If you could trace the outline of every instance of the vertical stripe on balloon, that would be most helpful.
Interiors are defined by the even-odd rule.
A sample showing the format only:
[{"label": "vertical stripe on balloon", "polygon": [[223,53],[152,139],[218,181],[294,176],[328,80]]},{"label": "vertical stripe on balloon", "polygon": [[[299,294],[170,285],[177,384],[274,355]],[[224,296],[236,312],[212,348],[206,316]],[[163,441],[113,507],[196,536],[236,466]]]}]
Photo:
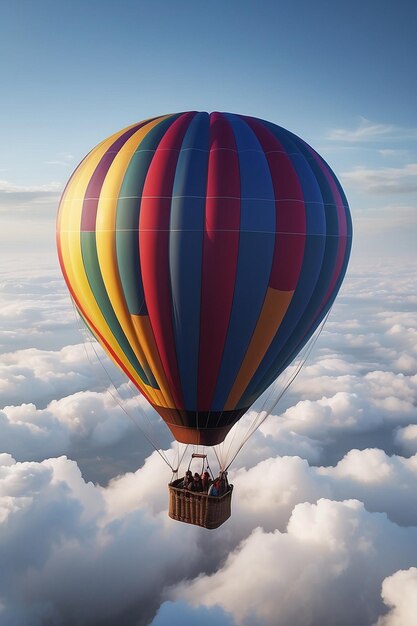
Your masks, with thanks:
[{"label": "vertical stripe on balloon", "polygon": [[[324,204],[320,189],[306,158],[289,136],[287,132],[277,126],[262,121],[263,125],[270,131],[282,146],[289,158],[296,172],[301,188],[304,201],[306,225],[306,234],[302,266],[292,299],[283,319],[271,344],[237,406],[249,406],[267,388],[280,372],[281,352],[286,343],[288,337],[296,332],[297,326],[305,311],[313,294],[320,277],[324,255],[326,236],[326,225]],[[297,340],[302,339],[297,336]]]},{"label": "vertical stripe on balloon", "polygon": [[274,124],[254,118],[225,113],[179,113],[137,123],[116,133],[93,149],[75,171],[64,191],[57,217],[57,248],[62,269],[76,307],[86,324],[108,354],[172,427],[173,434],[186,442],[215,443],[302,349],[330,308],[343,280],[350,254],[352,227],[347,201],[338,180],[323,159],[300,138]]},{"label": "vertical stripe on balloon", "polygon": [[344,205],[344,200],[340,192],[339,187],[336,183],[334,174],[326,162],[313,150],[305,144],[307,150],[320,168],[329,188],[336,206],[337,213],[338,229],[337,231],[338,243],[337,255],[333,273],[327,290],[324,296],[323,301],[316,314],[315,318],[319,315],[328,302],[329,299],[334,291],[343,267],[343,263],[345,258],[347,246],[347,230],[348,228],[346,214],[346,208]]},{"label": "vertical stripe on balloon", "polygon": [[150,383],[121,326],[114,311],[108,296],[100,269],[97,252],[96,233],[84,231],[81,234],[81,246],[83,266],[94,298],[107,324],[117,343],[136,372],[142,384],[149,385]]},{"label": "vertical stripe on balloon", "polygon": [[283,291],[293,291],[297,284],[303,260],[306,231],[306,211],[303,192],[295,167],[281,142],[259,121],[253,118],[245,118],[258,137],[266,156],[271,174],[274,190],[276,214],[276,235],[274,256],[270,282],[270,287]]},{"label": "vertical stripe on balloon", "polygon": [[268,288],[264,303],[250,344],[244,358],[238,374],[225,404],[225,410],[231,410],[236,408],[240,399],[271,344],[271,342],[277,331],[283,319],[291,301],[294,291],[284,291]]},{"label": "vertical stripe on balloon", "polygon": [[236,275],[239,241],[240,215],[240,183],[239,164],[233,132],[227,120],[218,112],[210,115],[210,149],[208,167],[203,247],[200,328],[198,380],[198,406],[201,411],[210,411],[221,361],[231,312]]},{"label": "vertical stripe on balloon", "polygon": [[129,341],[116,315],[104,282],[100,267],[97,248],[96,220],[101,191],[108,173],[119,152],[136,132],[147,123],[143,121],[122,134],[113,142],[102,156],[95,169],[89,181],[84,195],[81,219],[81,250],[85,271],[91,290],[104,317],[114,337],[139,377],[141,384],[152,385],[156,383],[153,378],[149,379]]},{"label": "vertical stripe on balloon", "polygon": [[168,129],[159,143],[149,167],[144,186],[139,219],[139,242],[144,292],[151,325],[160,357],[173,399],[177,408],[183,407],[183,401],[173,333],[171,288],[169,270],[169,231],[172,191],[179,150],[187,127],[195,113],[186,113],[178,118]]},{"label": "vertical stripe on balloon", "polygon": [[223,409],[244,358],[259,318],[266,295],[271,273],[275,242],[276,218],[274,191],[267,160],[256,136],[245,121],[234,115],[225,114],[234,134],[239,160],[241,205],[240,214],[240,232],[237,269],[231,313],[215,392],[212,403],[212,409],[219,411]]},{"label": "vertical stripe on balloon", "polygon": [[190,410],[197,410],[198,360],[198,353],[200,325],[201,274],[208,161],[209,117],[207,113],[199,113],[192,120],[185,135],[178,158],[172,195],[169,242],[169,260],[173,310],[173,325],[177,357],[185,406]]},{"label": "vertical stripe on balloon", "polygon": [[227,400],[226,409],[234,408],[264,357],[280,325],[289,306],[300,275],[304,255],[306,224],[306,212],[303,193],[298,178],[296,170],[283,146],[274,135],[257,120],[253,118],[245,117],[246,121],[256,134],[267,159],[274,190],[276,217],[276,227],[273,263],[268,292],[252,338],[237,378]]},{"label": "vertical stripe on balloon", "polygon": [[[279,371],[274,365],[264,380],[264,385],[269,386],[280,372],[284,370],[313,334],[317,326],[324,317],[336,295],[335,291],[331,301],[325,298],[336,267],[340,240],[339,235],[339,225],[337,204],[332,192],[334,188],[330,183],[325,171],[324,162],[315,157],[306,143],[291,134],[292,139],[307,160],[318,183],[324,202],[326,221],[326,237],[322,267],[313,292],[301,317],[280,351],[280,366]],[[321,311],[317,318],[317,310]]]},{"label": "vertical stripe on balloon", "polygon": [[[60,262],[66,281],[76,305],[102,344],[104,348],[120,366],[134,383],[138,385],[139,376],[125,355],[111,332],[93,295],[84,269],[81,250],[80,229],[83,200],[89,181],[102,157],[118,137],[122,136],[127,131],[124,129],[107,139],[98,146],[85,158],[72,177],[60,206],[59,238],[60,242],[59,248]],[[142,385],[142,392],[148,397]]]},{"label": "vertical stripe on balloon", "polygon": [[95,239],[100,272],[107,295],[115,316],[130,346],[146,375],[149,382],[155,390],[151,395],[156,403],[165,406],[169,406],[169,399],[164,397],[164,392],[157,390],[158,385],[153,374],[135,330],[127,305],[119,273],[116,252],[116,215],[118,198],[125,173],[131,158],[140,142],[147,133],[151,129],[158,123],[158,119],[150,122],[135,132],[119,149],[103,181],[98,201],[96,217]]},{"label": "vertical stripe on balloon", "polygon": [[139,223],[140,207],[143,189],[148,170],[156,149],[164,134],[180,114],[176,114],[165,117],[159,118],[157,125],[150,128],[139,144],[130,161],[123,180],[117,205],[116,224],[116,248],[118,269],[127,305],[138,340],[149,365],[163,395],[164,401],[156,403],[173,408],[174,404],[149,321],[144,293],[140,260],[139,237]]},{"label": "vertical stripe on balloon", "polygon": [[143,188],[148,170],[156,149],[161,139],[171,124],[177,119],[178,115],[171,115],[167,117],[158,118],[158,123],[147,131],[146,135],[141,140],[128,165],[119,194],[116,217],[116,244],[118,268],[128,308],[131,315],[146,315],[147,313],[143,289],[139,249],[139,240],[138,236],[140,207]]},{"label": "vertical stripe on balloon", "polygon": [[146,122],[142,122],[125,131],[121,136],[117,138],[103,155],[98,164],[88,184],[84,197],[81,221],[81,231],[88,231],[92,232],[95,230],[96,216],[99,196],[106,175],[115,157],[120,149],[133,134],[140,128],[146,124]]},{"label": "vertical stripe on balloon", "polygon": [[333,192],[338,190],[332,183],[332,179],[326,175],[326,166],[316,153],[313,153],[307,144],[298,138],[294,138],[294,140],[308,161],[310,166],[319,185],[324,202],[326,221],[326,240],[325,253],[322,270],[314,294],[304,315],[304,327],[312,324],[316,314],[317,308],[322,308],[324,305],[325,297],[332,280],[337,263],[338,251],[339,251],[341,230],[346,228],[346,222],[344,214],[344,210],[341,204],[338,192],[339,206]]}]

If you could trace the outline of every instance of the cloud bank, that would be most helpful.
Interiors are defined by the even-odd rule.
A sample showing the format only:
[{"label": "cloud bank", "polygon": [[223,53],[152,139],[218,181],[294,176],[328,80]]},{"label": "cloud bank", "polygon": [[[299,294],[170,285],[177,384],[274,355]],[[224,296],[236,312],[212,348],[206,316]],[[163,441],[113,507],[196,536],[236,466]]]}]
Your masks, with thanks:
[{"label": "cloud bank", "polygon": [[72,625],[94,626],[118,623],[128,626],[208,623],[214,621],[221,626],[291,626],[302,623],[315,625],[411,626],[417,557],[417,451],[416,444],[417,354],[416,277],[412,268],[402,268],[393,280],[389,268],[382,267],[349,276],[311,359],[279,406],[238,456],[229,476],[235,486],[232,517],[215,533],[175,522],[167,517],[167,483],[171,473],[124,413],[124,409],[149,425],[174,463],[174,448],[160,420],[134,397],[121,376],[111,371],[120,394],[119,403],[94,351],[82,344],[72,308],[56,272],[29,270],[17,280],[15,268],[9,267],[0,286],[2,324],[0,382],[0,563],[0,620],[9,626]]},{"label": "cloud bank", "polygon": [[[400,597],[396,571],[412,569],[417,557],[417,527],[394,524],[384,513],[371,512],[357,499],[336,500],[318,495],[327,489],[317,479],[317,470],[305,463],[296,480],[314,502],[301,501],[296,505],[287,487],[294,482],[294,465],[302,461],[289,457],[275,461],[281,463],[281,485],[287,484],[286,494],[281,488],[281,505],[268,495],[278,489],[276,484],[264,493],[262,509],[251,488],[252,480],[268,482],[277,472],[267,473],[263,464],[250,469],[249,476],[237,475],[235,483],[241,501],[229,523],[215,533],[170,521],[166,514],[166,486],[158,455],[153,454],[135,474],[122,476],[105,488],[85,482],[75,462],[63,457],[37,462],[16,463],[9,454],[0,456],[0,558],[4,565],[0,579],[1,614],[5,624],[19,623],[24,605],[26,623],[93,624],[145,624],[206,623],[215,617],[220,625],[239,624],[287,625],[297,623],[324,624],[374,624],[401,624],[397,617],[414,605]],[[333,491],[343,490],[346,467],[333,475]],[[415,586],[415,567],[407,576],[410,596]],[[240,527],[237,517],[253,514],[247,528]],[[389,490],[379,495],[383,506],[391,504]],[[375,466],[371,482],[381,481],[381,470]],[[362,489],[371,493],[369,479],[362,481]],[[387,618],[383,602],[393,607]],[[349,459],[344,464],[352,469],[357,461]],[[314,494],[309,483],[316,483]]]}]

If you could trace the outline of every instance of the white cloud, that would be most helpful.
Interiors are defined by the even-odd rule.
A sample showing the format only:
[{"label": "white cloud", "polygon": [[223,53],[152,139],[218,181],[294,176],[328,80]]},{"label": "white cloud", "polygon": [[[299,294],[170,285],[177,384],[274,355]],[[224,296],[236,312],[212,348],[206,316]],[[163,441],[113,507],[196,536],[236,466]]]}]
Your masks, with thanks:
[{"label": "white cloud", "polygon": [[362,451],[356,450],[352,450],[337,464],[336,468],[321,468],[322,473],[337,475],[339,478],[346,479],[366,485],[372,485],[373,489],[378,485],[384,484],[385,487],[391,478],[392,480],[393,469],[386,454],[381,450],[375,450],[367,449]]},{"label": "white cloud", "polygon": [[200,576],[192,582],[180,583],[171,594],[172,599],[187,601],[192,606],[219,606],[232,615],[237,623],[262,623],[280,626],[305,623],[327,625],[364,625],[374,621],[381,611],[379,592],[382,579],[400,567],[408,567],[417,557],[417,547],[409,542],[417,538],[417,529],[401,530],[383,516],[368,513],[358,501],[333,502],[329,500],[321,500],[316,504],[299,504],[293,510],[286,532],[275,531],[268,533],[258,528],[232,552],[223,566],[213,574]]},{"label": "white cloud", "polygon": [[[299,386],[303,388],[304,394],[311,399],[301,400],[289,407],[279,416],[271,416],[261,427],[261,432],[278,440],[285,432],[293,432],[297,434],[325,444],[335,437],[342,438],[343,434],[367,432],[382,427],[390,427],[394,428],[398,425],[404,425],[417,420],[417,410],[415,403],[417,388],[417,376],[407,377],[401,374],[395,374],[388,372],[371,372],[362,377],[348,376],[315,376],[311,373],[299,382]],[[336,386],[342,390],[332,395],[321,395]],[[298,391],[298,386],[294,391]]]},{"label": "white cloud", "polygon": [[383,581],[382,590],[382,597],[385,603],[389,608],[388,614],[380,617],[375,626],[412,626],[415,622],[417,611],[417,568],[413,567],[407,570],[401,570],[397,572]]},{"label": "white cloud", "polygon": [[0,180],[0,192],[3,194],[15,194],[19,193],[26,194],[24,193],[33,194],[42,194],[52,192],[56,193],[62,190],[62,184],[58,182],[52,182],[44,184],[38,185],[18,185],[8,181]]},{"label": "white cloud", "polygon": [[0,366],[0,394],[4,404],[14,404],[15,399],[19,398],[21,403],[32,401],[45,404],[53,398],[66,396],[71,390],[80,389],[88,389],[89,385],[94,385],[94,369],[89,362],[85,354],[83,345],[79,344],[72,346],[68,346],[56,351],[40,350],[34,348],[3,354]]},{"label": "white cloud", "polygon": [[[347,458],[336,468],[313,468],[298,458],[270,459],[248,471],[236,470],[233,517],[215,533],[175,522],[166,517],[168,472],[155,452],[136,473],[118,477],[106,489],[84,481],[76,464],[64,457],[29,463],[15,463],[9,455],[0,455],[0,558],[4,567],[0,573],[0,594],[3,620],[8,624],[16,614],[30,626],[39,625],[51,615],[52,623],[73,624],[122,623],[127,626],[147,624],[154,618],[152,626],[174,623],[203,623],[216,616],[222,626],[263,624],[277,626],[299,623],[309,614],[312,623],[368,625],[383,613],[380,595],[382,580],[399,569],[410,568],[417,560],[417,527],[401,528],[382,514],[368,512],[356,498],[335,502],[334,495],[362,489],[368,499],[378,483],[380,500],[389,506],[399,482],[404,485],[413,472],[415,488],[417,464],[400,467],[403,461],[381,457],[381,466],[388,464],[391,471],[382,473],[374,458],[382,452],[358,453],[363,459]],[[374,474],[374,481],[364,480],[357,463],[365,474]],[[347,612],[352,593],[357,600],[353,609]]]},{"label": "white cloud", "polygon": [[[73,624],[122,623],[127,626],[147,624],[196,623],[214,619],[226,626],[291,626],[307,616],[321,626],[353,623],[364,626],[375,623],[385,610],[379,593],[383,579],[416,564],[417,503],[414,498],[417,480],[417,457],[403,458],[398,453],[415,454],[417,379],[413,363],[417,356],[416,276],[414,268],[403,268],[392,277],[392,268],[383,265],[349,276],[310,361],[276,411],[238,457],[229,474],[235,485],[232,519],[214,533],[168,520],[166,509],[169,472],[156,452],[149,456],[148,445],[106,391],[108,383],[100,367],[91,366],[77,334],[71,307],[58,273],[31,271],[20,277],[10,265],[0,289],[3,336],[1,365],[0,474],[0,560],[13,576],[0,573],[1,620],[9,625]],[[153,424],[169,448],[169,435],[157,418]],[[122,386],[126,408],[134,410],[134,401]],[[53,457],[65,452],[79,462]],[[351,596],[359,598],[358,606],[351,610]],[[100,481],[101,488],[86,480]]]},{"label": "white cloud", "polygon": [[417,191],[417,163],[410,163],[398,168],[390,167],[374,169],[359,166],[350,171],[345,171],[340,174],[340,178],[344,184],[349,185],[366,193],[384,194],[413,193]]},{"label": "white cloud", "polygon": [[[272,415],[237,459],[238,464],[249,467],[265,458],[288,454],[299,455],[313,463],[337,462],[352,447],[377,445],[392,453],[400,443],[394,436],[397,428],[416,423],[417,378],[413,367],[417,354],[417,318],[413,299],[417,287],[415,273],[405,270],[393,281],[380,269],[372,281],[358,274],[348,279],[310,361]],[[77,458],[75,445],[102,449],[107,441],[116,447],[114,461],[132,434],[130,422],[111,407],[108,400],[84,392],[104,393],[110,383],[92,350],[88,359],[80,339],[72,308],[63,283],[55,272],[16,278],[11,268],[0,290],[4,353],[0,367],[1,406],[16,407],[22,405],[20,423],[12,422],[11,415],[17,415],[18,407],[4,412],[2,425],[4,438],[11,446],[10,451],[23,460],[32,436],[37,457],[63,453],[66,445]],[[79,424],[78,429],[70,429],[64,417],[73,402],[79,414],[70,418]],[[103,417],[90,429],[89,405]],[[156,434],[159,441],[169,442],[169,432],[161,426]],[[114,368],[110,370],[117,385],[121,384],[123,378]],[[375,441],[363,439],[364,433],[374,433]],[[127,407],[133,408],[130,392]],[[42,420],[49,427],[38,428]],[[19,437],[11,436],[18,427]],[[387,432],[382,440],[377,433]],[[40,347],[27,348],[31,343]],[[40,349],[45,344],[51,349]],[[123,466],[116,462],[120,472]]]},{"label": "white cloud", "polygon": [[352,129],[344,129],[340,128],[330,130],[327,135],[327,138],[336,141],[352,143],[361,143],[365,142],[394,140],[417,137],[417,129],[407,129],[391,124],[386,124],[373,122],[361,116],[358,126]]},{"label": "white cloud", "polygon": [[57,269],[53,270],[40,268],[39,259],[35,259],[32,267],[20,268],[17,258],[13,258],[3,264],[0,285],[0,353],[13,352],[24,348],[57,349],[69,344],[79,343],[81,338],[73,308],[64,282]]},{"label": "white cloud", "polygon": [[376,207],[366,207],[365,209],[358,211],[355,221],[355,226],[362,236],[376,237],[389,234],[392,236],[393,232],[402,232],[405,228],[412,231],[416,230],[416,219],[417,209],[416,205],[403,205],[395,204]]},{"label": "white cloud", "polygon": [[12,465],[16,462],[14,458],[8,453],[0,453],[0,466],[8,466]]},{"label": "white cloud", "polygon": [[378,152],[381,156],[389,158],[394,157],[400,156],[404,156],[406,154],[406,150],[387,148],[383,148],[385,149],[379,149]]},{"label": "white cloud", "polygon": [[197,529],[169,521],[166,515],[152,516],[147,511],[136,508],[116,521],[106,523],[106,508],[101,489],[84,482],[76,465],[63,457],[38,463],[26,463],[2,466],[0,476],[0,557],[2,564],[0,575],[1,618],[4,624],[24,607],[25,623],[29,625],[45,623],[48,615],[53,615],[52,622],[67,625],[76,623],[91,624],[106,623],[147,624],[159,606],[165,586],[173,583],[183,576],[197,572],[202,559]]},{"label": "white cloud", "polygon": [[397,455],[389,456],[381,450],[375,449],[351,450],[338,463],[335,467],[321,467],[314,471],[317,477],[322,478],[332,498],[340,499],[351,498],[356,498],[362,501],[369,510],[374,511],[385,512],[391,520],[402,525],[412,525],[417,526],[417,506],[412,495],[417,485],[417,454],[407,459]]},{"label": "white cloud", "polygon": [[[123,448],[130,444],[135,444],[136,454],[128,463],[138,465],[144,453],[149,453],[150,445],[145,437],[154,441],[158,446],[165,445],[170,441],[168,430],[164,428],[158,415],[150,409],[145,401],[129,394],[121,387],[118,392],[114,389],[99,391],[85,391],[67,395],[59,399],[50,401],[45,408],[37,408],[34,403],[6,406],[0,412],[0,437],[2,449],[20,460],[29,459],[39,460],[48,456],[68,453],[76,458],[88,451],[87,455],[96,458],[96,465],[100,468],[100,455],[105,454],[108,458],[123,454]],[[41,388],[42,394],[48,394],[50,389]],[[77,384],[77,380],[70,380],[70,385]]]},{"label": "white cloud", "polygon": [[0,180],[0,210],[5,211],[36,211],[37,207],[43,209],[47,206],[49,207],[52,202],[56,203],[58,201],[63,188],[62,183],[55,181],[38,185],[21,185],[5,180]]},{"label": "white cloud", "polygon": [[53,165],[59,165],[66,166],[73,161],[74,157],[72,154],[66,153],[58,153],[55,159],[52,159],[45,162],[46,164]]},{"label": "white cloud", "polygon": [[410,424],[410,425],[403,427],[398,428],[395,434],[395,439],[403,451],[407,453],[417,453],[417,424]]},{"label": "white cloud", "polygon": [[417,525],[417,504],[413,495],[417,486],[417,455],[407,459],[396,455],[390,456],[378,449],[365,449],[363,450],[351,450],[334,466],[311,467],[307,461],[298,457],[283,457],[269,458],[248,469],[242,467],[232,470],[230,476],[235,486],[234,510],[236,514],[231,523],[234,527],[234,533],[241,538],[254,527],[258,525],[268,530],[285,529],[292,511],[296,505],[307,501],[313,503],[322,498],[329,498],[334,500],[359,499],[369,511],[386,513],[391,521],[404,525]]}]

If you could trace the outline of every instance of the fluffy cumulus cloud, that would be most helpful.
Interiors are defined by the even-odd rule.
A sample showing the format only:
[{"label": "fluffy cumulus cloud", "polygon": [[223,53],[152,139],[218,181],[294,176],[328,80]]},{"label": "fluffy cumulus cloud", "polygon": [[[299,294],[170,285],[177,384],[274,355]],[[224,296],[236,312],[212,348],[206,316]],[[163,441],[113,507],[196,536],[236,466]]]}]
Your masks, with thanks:
[{"label": "fluffy cumulus cloud", "polygon": [[49,619],[49,623],[78,624],[147,623],[158,607],[164,587],[197,570],[197,563],[203,559],[196,530],[180,524],[170,524],[166,515],[153,515],[145,508],[138,508],[118,516],[109,516],[107,501],[100,488],[84,481],[76,464],[64,457],[47,460],[40,463],[13,463],[8,456],[0,471],[0,550],[2,566],[0,577],[1,611],[0,618],[4,624],[22,623],[18,621],[21,607],[25,605],[26,615],[24,623],[42,624]]},{"label": "fluffy cumulus cloud", "polygon": [[384,512],[390,520],[402,525],[417,525],[417,504],[413,495],[417,485],[417,455],[407,459],[399,456],[390,457],[378,449],[366,449],[361,451],[352,449],[336,466],[310,466],[305,460],[298,457],[280,457],[267,459],[248,470],[238,469],[231,473],[239,497],[235,505],[239,527],[235,529],[236,533],[246,525],[246,530],[260,523],[265,529],[285,528],[294,506],[307,501],[312,503],[323,497],[339,500],[355,498],[363,502],[369,511]]},{"label": "fluffy cumulus cloud", "polygon": [[406,531],[388,521],[385,516],[368,513],[360,502],[351,500],[338,503],[323,499],[314,504],[304,503],[294,507],[286,532],[266,532],[260,528],[256,529],[231,553],[222,567],[214,574],[200,576],[191,583],[181,583],[171,592],[174,598],[186,600],[193,606],[219,606],[233,615],[237,624],[322,624],[326,625],[341,624],[371,624],[381,611],[380,586],[384,577],[404,562],[408,564],[415,562],[417,549],[410,544],[417,535],[415,527]]},{"label": "fluffy cumulus cloud", "polygon": [[[2,323],[0,334],[0,435],[3,448],[20,460],[37,460],[66,452],[79,459],[84,453],[87,458],[93,449],[101,463],[101,454],[107,455],[107,474],[116,471],[109,466],[117,456],[123,458],[123,449],[111,450],[118,444],[128,444],[133,438],[142,453],[149,453],[150,446],[140,433],[137,424],[153,439],[156,424],[160,421],[144,402],[121,377],[119,372],[108,363],[103,367],[104,356],[98,345],[92,345],[82,333],[62,279],[56,271],[27,271],[17,278],[16,270],[11,267],[6,271],[0,287],[0,316]],[[160,427],[155,439],[164,445],[170,440]],[[128,449],[127,457],[133,452]],[[101,479],[95,472],[94,478]]]},{"label": "fluffy cumulus cloud", "polygon": [[403,427],[398,428],[395,437],[396,441],[399,445],[406,453],[410,453],[417,452],[417,424],[410,424],[410,425]]},{"label": "fluffy cumulus cloud", "polygon": [[[48,268],[43,269],[20,266],[18,257],[12,256],[2,265],[2,275],[0,283],[0,353],[15,352],[20,349],[30,348],[47,349],[59,349],[70,343],[79,343],[77,336],[77,321],[72,308],[65,285],[59,272]],[[41,263],[40,259],[35,259],[34,267]]]},{"label": "fluffy cumulus cloud", "polygon": [[[152,450],[152,443],[159,445],[167,445],[171,441],[168,432],[162,427],[160,417],[150,410],[143,399],[136,396],[129,386],[125,384],[117,388],[111,386],[98,391],[82,391],[73,393],[51,401],[43,408],[38,408],[33,402],[16,405],[6,405],[0,412],[0,435],[3,448],[13,455],[17,460],[40,460],[51,455],[69,454],[79,462],[91,479],[104,482],[117,473],[131,467],[137,467],[146,454]],[[69,376],[63,379],[64,392],[67,385],[77,384],[77,379],[74,380]],[[39,384],[39,394],[50,394],[50,387]],[[59,393],[60,385],[52,383],[52,387]]]},{"label": "fluffy cumulus cloud", "polygon": [[380,617],[377,622],[376,626],[409,626],[415,621],[417,613],[417,568],[413,567],[405,571],[401,570],[384,580],[382,588],[382,597],[385,603],[389,608],[388,614]]},{"label": "fluffy cumulus cloud", "polygon": [[[264,463],[249,470],[246,477],[240,469],[235,476],[236,505],[232,519],[215,533],[173,522],[166,514],[166,477],[159,457],[155,452],[140,470],[114,479],[106,488],[85,481],[76,463],[64,457],[20,463],[7,454],[0,455],[0,557],[3,565],[0,577],[0,615],[6,624],[19,624],[24,606],[25,624],[111,624],[117,622],[130,625],[150,624],[154,626],[216,622],[223,626],[246,624],[373,624],[385,612],[382,600],[401,614],[395,585],[384,582],[381,600],[381,586],[385,578],[413,566],[417,557],[417,527],[397,525],[383,513],[372,512],[357,499],[336,500],[320,494],[343,496],[346,468],[336,468],[331,481],[322,470],[290,457],[276,460],[281,466],[270,472]],[[368,479],[362,480],[354,474],[350,493],[371,492]],[[388,472],[369,462],[376,483]],[[385,497],[380,493],[380,502],[390,504],[389,488]],[[266,493],[253,485],[263,479]],[[358,462],[348,459],[344,462],[355,467]],[[241,526],[243,516],[251,520]],[[270,497],[281,490],[280,497]]]},{"label": "fluffy cumulus cloud", "polygon": [[[394,281],[381,268],[374,278],[357,273],[348,279],[310,360],[289,391],[237,460],[239,464],[249,466],[268,456],[288,454],[298,455],[315,464],[337,463],[351,447],[380,447],[390,454],[414,449],[406,445],[406,428],[417,423],[416,402],[417,324],[415,291],[417,287],[415,273],[403,268]],[[88,343],[84,345],[62,280],[57,272],[38,273],[17,279],[12,267],[0,287],[3,341],[0,371],[1,429],[20,429],[21,437],[4,434],[5,440],[17,442],[10,450],[20,460],[25,452],[25,433],[34,437],[34,450],[47,456],[63,453],[67,444],[84,438],[91,444],[128,440],[131,435],[131,425],[122,426],[123,419],[120,409],[111,406],[110,398],[105,398],[109,380],[95,352]],[[112,377],[121,390],[123,381],[115,370],[110,368]],[[161,428],[157,438],[166,444],[170,436]],[[132,393],[124,393],[129,408],[133,408]]]},{"label": "fluffy cumulus cloud", "polygon": [[85,356],[83,344],[75,346],[68,346],[56,351],[41,350],[34,348],[3,354],[0,369],[0,391],[3,402],[10,404],[19,399],[23,402],[34,401],[43,405],[54,398],[66,395],[69,390],[82,388],[87,389],[94,383],[94,374]]},{"label": "fluffy cumulus cloud", "polygon": [[52,452],[59,454],[71,447],[77,447],[77,442],[88,440],[92,448],[114,444],[127,433],[132,431],[132,425],[120,406],[116,404],[110,394],[87,391],[70,395],[59,400],[52,400],[45,409],[39,409],[32,403],[15,406],[5,406],[0,413],[0,429],[3,445],[16,457],[22,458],[46,456]]},{"label": "fluffy cumulus cloud", "polygon": [[[129,626],[159,626],[216,623],[220,626],[344,625],[413,626],[417,557],[417,431],[417,330],[415,270],[403,267],[393,280],[387,267],[350,275],[310,359],[286,395],[238,456],[229,473],[234,489],[232,517],[217,531],[208,531],[169,520],[167,513],[167,487],[170,471],[138,430],[137,424],[162,445],[161,455],[176,463],[169,433],[107,361],[118,395],[100,364],[103,355],[82,342],[64,284],[56,271],[26,268],[20,276],[10,263],[0,286],[0,441],[0,622],[9,626],[72,625],[94,626],[119,623]],[[241,435],[255,416],[253,412],[243,420]]]}]

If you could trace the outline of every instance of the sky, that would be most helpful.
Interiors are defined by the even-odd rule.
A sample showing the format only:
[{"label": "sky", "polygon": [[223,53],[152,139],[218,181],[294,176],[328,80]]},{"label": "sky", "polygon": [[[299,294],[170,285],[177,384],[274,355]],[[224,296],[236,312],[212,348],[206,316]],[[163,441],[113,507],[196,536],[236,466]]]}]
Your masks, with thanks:
[{"label": "sky", "polygon": [[[417,274],[417,158],[416,3],[405,1],[326,2],[169,1],[3,2],[0,26],[0,355],[0,623],[10,626],[72,625],[183,626],[215,623],[224,626],[413,626],[417,608]],[[78,162],[102,139],[128,125],[151,116],[185,110],[230,111],[268,119],[298,134],[322,154],[339,178],[348,197],[354,224],[352,258],[342,290],[307,365],[276,409],[237,458],[230,475],[235,485],[232,519],[212,533],[167,518],[167,467],[119,406],[92,345],[84,345],[55,253],[55,215],[61,191]],[[139,418],[145,413],[162,449],[173,458],[172,440],[151,411],[134,396],[122,376],[112,372],[125,409]]]}]

